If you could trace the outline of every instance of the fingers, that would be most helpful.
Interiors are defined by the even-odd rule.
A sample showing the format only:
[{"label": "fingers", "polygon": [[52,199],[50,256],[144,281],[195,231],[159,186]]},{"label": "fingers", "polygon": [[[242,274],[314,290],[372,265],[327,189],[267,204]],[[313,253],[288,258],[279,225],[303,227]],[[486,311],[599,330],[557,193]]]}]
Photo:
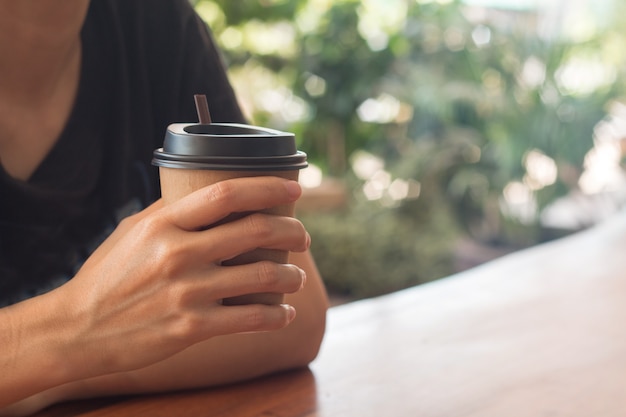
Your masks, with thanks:
[{"label": "fingers", "polygon": [[174,337],[182,339],[195,338],[201,340],[207,337],[226,334],[275,330],[282,328],[289,324],[295,318],[295,309],[287,305],[275,305],[251,304],[244,306],[224,306],[215,302],[216,297],[220,299],[250,294],[270,292],[277,293],[293,293],[302,289],[306,281],[306,274],[298,266],[265,261],[252,264],[225,267],[217,266],[201,276],[197,276],[194,283],[178,281],[179,289],[169,288],[178,294],[178,300],[170,299],[170,306],[177,305],[177,310],[186,312],[182,314],[177,314],[178,320],[167,327]]},{"label": "fingers", "polygon": [[[159,245],[153,244],[158,247],[158,255],[152,255],[153,264],[159,264],[162,272],[176,272],[199,268],[203,270],[210,265],[220,265],[222,262],[257,249],[266,249],[293,252],[302,252],[308,249],[310,245],[310,237],[299,220],[288,217],[263,214],[253,214],[240,219],[201,231],[193,232],[177,232],[173,235],[161,240]],[[150,232],[147,239],[157,243],[159,232]],[[259,258],[252,256],[250,260],[259,260]]]},{"label": "fingers", "polygon": [[246,305],[222,307],[208,311],[204,310],[198,310],[186,316],[173,325],[161,329],[160,336],[173,340],[178,340],[184,345],[190,345],[212,337],[231,334],[278,330],[285,327],[294,320],[296,313],[294,307],[285,304],[277,305],[270,305],[255,304]]},{"label": "fingers", "polygon": [[[296,265],[275,263],[268,260],[249,264],[233,266],[215,266],[206,269],[203,273],[197,272],[191,276],[181,277],[169,283],[167,290],[166,304],[181,311],[197,310],[202,311],[217,307],[218,310],[226,307],[222,306],[222,300],[230,298],[262,293],[283,294],[295,293],[303,288],[306,282],[306,273]],[[252,304],[257,302],[250,302],[244,304]]]},{"label": "fingers", "polygon": [[250,177],[223,181],[204,188],[164,208],[160,213],[160,219],[186,234],[170,241],[174,253],[182,254],[195,265],[221,262],[257,248],[299,252],[308,249],[311,239],[300,222],[290,217],[257,213],[201,231],[203,226],[214,224],[232,213],[249,212],[294,202],[300,195],[301,190],[297,182],[275,177]]},{"label": "fingers", "polygon": [[218,226],[199,233],[194,234],[194,242],[190,242],[197,250],[206,251],[205,259],[210,258],[218,262],[229,259],[241,254],[258,248],[300,252],[307,250],[310,245],[310,237],[301,222],[293,218],[260,214],[252,214],[241,219]]},{"label": "fingers", "polygon": [[212,268],[207,274],[198,274],[195,284],[189,289],[194,298],[194,303],[201,305],[206,305],[208,299],[221,299],[235,297],[243,295],[261,293],[279,293],[283,294],[294,293],[302,289],[306,282],[306,274],[301,268],[291,264],[282,264],[266,261],[262,261],[251,264]]},{"label": "fingers", "polygon": [[190,231],[215,223],[233,212],[240,212],[255,211],[295,202],[301,194],[301,189],[297,182],[275,177],[249,177],[223,181],[203,188],[166,207],[164,214],[171,222],[182,229]]},{"label": "fingers", "polygon": [[223,334],[253,332],[277,330],[286,326],[295,319],[296,313],[294,307],[284,304],[273,306],[255,304],[255,305],[223,307],[219,314],[212,317],[209,324],[212,333],[218,333],[223,332]]}]

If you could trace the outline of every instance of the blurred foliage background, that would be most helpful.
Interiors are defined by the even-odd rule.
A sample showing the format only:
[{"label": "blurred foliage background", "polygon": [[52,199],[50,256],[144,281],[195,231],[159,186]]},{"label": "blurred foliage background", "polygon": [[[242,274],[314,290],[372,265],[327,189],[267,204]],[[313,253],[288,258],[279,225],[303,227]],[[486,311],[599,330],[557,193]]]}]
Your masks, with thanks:
[{"label": "blurred foliage background", "polygon": [[626,145],[626,105],[622,104],[626,85],[626,29],[619,21],[626,8],[621,1],[546,1],[540,6],[509,8],[504,0],[497,4],[437,0],[196,0],[195,7],[209,25],[224,54],[232,81],[250,122],[294,132],[313,165],[301,178],[319,201],[338,192],[345,197],[311,211],[302,206],[300,215],[313,237],[312,249],[330,292],[352,298],[368,297],[430,281],[498,256],[583,229],[621,208],[626,200],[623,164]]}]

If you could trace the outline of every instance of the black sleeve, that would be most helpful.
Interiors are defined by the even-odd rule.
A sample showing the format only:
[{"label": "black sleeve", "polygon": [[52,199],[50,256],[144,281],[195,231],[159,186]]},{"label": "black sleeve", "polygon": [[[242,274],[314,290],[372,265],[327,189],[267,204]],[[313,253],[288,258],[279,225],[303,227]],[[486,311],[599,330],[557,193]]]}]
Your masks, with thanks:
[{"label": "black sleeve", "polygon": [[[158,2],[144,1],[149,24],[148,33],[153,33],[146,43],[148,53],[146,57],[150,63],[149,70],[153,77],[152,85],[154,93],[155,107],[165,109],[164,114],[154,116],[171,121],[192,122],[197,120],[193,94],[206,94],[213,120],[217,122],[244,122],[243,116],[228,78],[222,57],[207,26],[192,8],[188,0],[161,0]],[[156,2],[161,5],[155,8]]]},{"label": "black sleeve", "polygon": [[196,13],[188,0],[92,0],[92,2],[108,2],[119,25],[119,37],[123,46],[122,57],[128,68],[121,70],[128,78],[132,113],[145,113],[155,123],[153,127],[156,132],[163,132],[170,122],[196,122],[197,118],[193,94],[206,94],[213,120],[217,122],[244,122],[244,118],[228,78],[222,57],[207,26]]}]

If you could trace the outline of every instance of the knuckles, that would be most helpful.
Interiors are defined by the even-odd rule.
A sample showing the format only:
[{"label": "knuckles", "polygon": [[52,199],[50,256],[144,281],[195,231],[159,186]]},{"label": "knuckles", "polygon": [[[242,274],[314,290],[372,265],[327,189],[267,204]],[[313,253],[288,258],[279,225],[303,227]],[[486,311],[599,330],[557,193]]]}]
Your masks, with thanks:
[{"label": "knuckles", "polygon": [[[162,217],[158,216],[148,216],[138,221],[134,224],[134,228],[133,232],[137,237],[149,240],[155,239],[164,233],[166,226],[165,222]],[[133,219],[128,219],[129,222],[133,222]]]},{"label": "knuckles", "polygon": [[309,239],[308,234],[304,226],[299,220],[290,217],[276,216],[255,213],[249,215],[244,218],[244,223],[243,236],[247,236],[258,242],[264,242],[280,236],[284,242],[288,242],[289,247],[283,249],[301,252],[307,250],[309,246]]},{"label": "knuckles", "polygon": [[176,239],[171,229],[167,227],[167,222],[156,216],[151,216],[141,220],[136,224],[133,232],[137,239],[138,244],[142,246],[141,250],[137,253],[144,253],[144,261],[148,267],[154,270],[156,274],[166,277],[174,277],[180,272],[184,265],[184,260],[188,258],[187,252],[190,250],[180,239]]},{"label": "knuckles", "polygon": [[269,290],[274,289],[280,282],[280,276],[279,265],[275,263],[267,261],[257,262],[257,278],[258,286],[260,290]]},{"label": "knuckles", "polygon": [[236,193],[233,185],[228,181],[223,181],[211,185],[205,188],[205,197],[208,203],[212,205],[229,205],[235,199]]},{"label": "knuckles", "polygon": [[266,292],[292,293],[297,291],[303,286],[303,278],[300,269],[294,265],[285,265],[267,261],[256,262],[256,278],[259,291]]},{"label": "knuckles", "polygon": [[244,326],[252,331],[263,330],[265,326],[266,320],[265,316],[259,308],[255,306],[256,307],[251,309],[244,318]]},{"label": "knuckles", "polygon": [[[250,305],[247,312],[244,316],[241,323],[242,327],[246,329],[246,331],[255,331],[268,330],[270,326],[271,324],[270,319],[266,313],[267,308],[263,306],[255,305]],[[271,326],[272,327],[280,327],[278,326]]]},{"label": "knuckles", "polygon": [[187,345],[190,340],[196,340],[202,333],[206,325],[205,320],[197,315],[187,311],[186,315],[182,313],[173,320],[167,332],[169,336],[172,340],[176,340]]},{"label": "knuckles", "polygon": [[261,239],[265,239],[271,236],[274,232],[274,226],[270,222],[269,216],[264,215],[256,213],[247,216],[244,218],[245,224],[245,235],[256,238]]}]

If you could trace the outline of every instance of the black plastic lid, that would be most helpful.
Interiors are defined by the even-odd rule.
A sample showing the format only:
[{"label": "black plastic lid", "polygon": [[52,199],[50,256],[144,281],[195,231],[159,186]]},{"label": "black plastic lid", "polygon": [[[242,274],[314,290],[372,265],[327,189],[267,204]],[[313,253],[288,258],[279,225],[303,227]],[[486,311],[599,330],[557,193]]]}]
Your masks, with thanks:
[{"label": "black plastic lid", "polygon": [[163,147],[154,151],[152,163],[157,166],[186,169],[253,170],[269,171],[274,170],[290,170],[301,169],[307,167],[306,154],[296,149],[295,138],[294,134],[266,128],[242,124],[224,123],[200,124],[179,124],[168,125],[165,137]]}]

